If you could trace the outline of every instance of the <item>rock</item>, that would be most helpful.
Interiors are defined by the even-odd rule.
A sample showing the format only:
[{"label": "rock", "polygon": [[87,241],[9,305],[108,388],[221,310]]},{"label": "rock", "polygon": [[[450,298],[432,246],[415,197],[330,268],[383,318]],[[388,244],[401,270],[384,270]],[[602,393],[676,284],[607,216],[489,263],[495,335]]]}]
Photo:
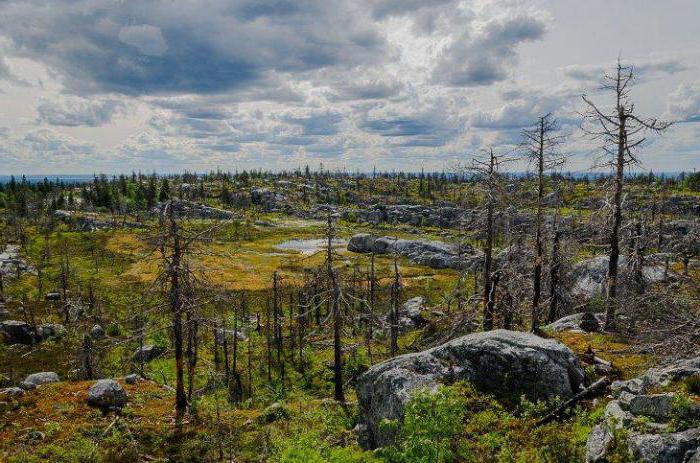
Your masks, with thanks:
[{"label": "rock", "polygon": [[[607,277],[609,258],[608,256],[598,256],[581,261],[574,266],[568,276],[573,282],[571,293],[574,296],[584,298],[594,298],[605,294],[607,287]],[[665,274],[663,266],[654,265],[652,266],[644,266],[642,273],[646,283],[657,283],[664,280]],[[622,294],[627,288],[625,282],[627,280],[626,276],[629,272],[628,267],[628,263],[629,259],[625,256],[620,256],[619,265],[620,278],[619,280],[619,290]]]},{"label": "rock", "polygon": [[48,292],[50,293],[46,293],[45,298],[46,301],[60,301],[61,299],[61,294],[58,292]]},{"label": "rock", "polygon": [[87,404],[93,407],[99,408],[105,412],[110,410],[121,409],[127,402],[127,393],[118,382],[112,379],[101,379],[91,386],[88,391]]},{"label": "rock", "polygon": [[424,388],[433,388],[442,382],[457,380],[470,381],[479,389],[492,393],[524,394],[534,400],[549,398],[556,396],[567,397],[578,391],[583,382],[584,372],[575,354],[565,346],[557,341],[541,338],[533,334],[503,330],[497,330],[463,336],[426,351],[399,356],[374,366],[357,379],[357,389],[361,424],[366,426],[367,434],[359,440],[369,443],[368,448],[387,445],[393,441],[393,434],[380,424],[384,420],[402,420],[405,405],[416,390]]},{"label": "rock", "polygon": [[674,433],[632,435],[629,438],[629,446],[636,461],[652,463],[684,463],[696,454],[700,445],[700,428],[696,428]]},{"label": "rock", "polygon": [[631,425],[635,417],[630,412],[623,410],[619,402],[614,400],[607,404],[604,414],[605,418],[610,422],[614,423],[615,427],[625,427]]},{"label": "rock", "polygon": [[482,262],[481,254],[470,248],[459,249],[454,246],[438,241],[410,240],[387,237],[376,237],[366,234],[356,234],[350,240],[347,247],[349,251],[361,253],[374,253],[378,254],[397,253],[407,258],[413,263],[440,269],[449,268],[463,270],[474,268]]},{"label": "rock", "polygon": [[367,234],[357,234],[352,236],[348,243],[347,247],[348,251],[359,253],[368,253],[373,252],[374,244],[376,239],[373,235]]},{"label": "rock", "polygon": [[0,390],[0,397],[17,397],[21,396],[25,394],[24,390],[18,387],[11,387]]},{"label": "rock", "polygon": [[633,397],[629,403],[629,412],[638,416],[646,416],[658,421],[666,421],[673,415],[673,408],[674,394],[654,394],[652,395],[638,395]]},{"label": "rock", "polygon": [[576,330],[591,332],[595,331],[599,331],[600,327],[604,322],[605,313],[599,313],[581,312],[563,317],[550,324],[543,328],[556,332]]},{"label": "rock", "polygon": [[640,376],[630,380],[613,382],[611,388],[614,394],[618,394],[622,391],[627,391],[636,394],[642,394],[651,388],[666,386],[672,382],[682,380],[691,376],[700,376],[700,356],[692,358],[676,360],[664,366],[656,367],[651,368]]},{"label": "rock", "polygon": [[142,362],[146,363],[151,361],[155,359],[164,353],[165,349],[159,346],[151,345],[145,345],[141,348],[137,348],[132,357],[134,362]]},{"label": "rock", "polygon": [[285,406],[280,403],[276,402],[264,409],[258,419],[260,422],[268,424],[277,421],[281,419],[289,419],[289,412]]},{"label": "rock", "polygon": [[608,425],[604,423],[594,427],[588,438],[586,446],[586,463],[607,463],[608,461],[606,457],[611,449],[614,442],[614,437]]},{"label": "rock", "polygon": [[10,386],[12,384],[12,380],[11,379],[8,375],[2,374],[0,374],[0,388],[2,388]]},{"label": "rock", "polygon": [[29,345],[35,343],[35,333],[31,326],[26,322],[14,320],[6,320],[0,323],[0,333],[3,339],[6,344],[22,344]]},{"label": "rock", "polygon": [[60,324],[41,324],[36,327],[36,335],[37,341],[43,341],[52,338],[59,338],[65,335],[66,331],[65,327]]},{"label": "rock", "polygon": [[[399,319],[398,323],[400,331],[405,331],[421,327],[425,325],[426,321],[423,316],[424,306],[423,308],[424,301],[423,297],[419,296],[408,300],[403,304],[399,310]],[[390,313],[387,317],[387,323],[391,323],[391,316]]]},{"label": "rock", "polygon": [[136,374],[130,374],[126,376],[125,377],[124,379],[126,383],[132,385],[137,384],[140,379],[140,376]]},{"label": "rock", "polygon": [[240,330],[235,331],[233,330],[226,330],[219,328],[215,330],[215,334],[217,342],[222,346],[224,339],[224,332],[226,337],[227,343],[232,342],[234,335],[236,336],[239,341],[247,341],[248,337]]},{"label": "rock", "polygon": [[25,384],[36,386],[52,383],[60,381],[59,376],[54,372],[39,372],[28,375],[22,383]]},{"label": "rock", "polygon": [[101,325],[97,324],[95,325],[94,325],[90,331],[90,336],[94,339],[98,340],[104,338],[105,334],[105,331]]},{"label": "rock", "polygon": [[13,244],[9,244],[5,246],[4,251],[0,251],[0,275],[10,278],[15,277],[23,273],[31,273],[35,274],[36,270],[23,259],[20,257],[20,246]]}]

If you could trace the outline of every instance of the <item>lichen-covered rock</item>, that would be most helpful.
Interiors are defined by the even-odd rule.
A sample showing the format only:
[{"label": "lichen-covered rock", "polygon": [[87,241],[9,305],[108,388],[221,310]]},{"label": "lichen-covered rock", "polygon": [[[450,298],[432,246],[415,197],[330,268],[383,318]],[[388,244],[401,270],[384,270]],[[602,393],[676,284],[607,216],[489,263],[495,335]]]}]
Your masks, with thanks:
[{"label": "lichen-covered rock", "polygon": [[22,388],[16,387],[8,387],[10,388],[5,388],[1,390],[0,391],[0,397],[17,397],[21,396],[25,394],[25,392]]},{"label": "lichen-covered rock", "polygon": [[647,463],[685,463],[697,452],[700,446],[700,428],[696,428],[674,433],[646,434],[633,435],[629,437],[629,446],[636,461]]},{"label": "lichen-covered rock", "polygon": [[131,385],[136,384],[139,380],[140,379],[139,375],[135,374],[130,374],[126,376],[125,377],[124,379],[126,383]]},{"label": "lichen-covered rock", "polygon": [[603,463],[607,462],[607,457],[614,442],[614,436],[610,428],[606,423],[595,426],[588,437],[586,449],[586,463]]},{"label": "lichen-covered rock", "polygon": [[591,332],[598,331],[604,323],[605,313],[600,313],[580,312],[563,317],[544,327],[544,328],[555,332],[572,331],[582,331]]},{"label": "lichen-covered rock", "polygon": [[133,361],[138,362],[144,362],[146,363],[151,361],[163,354],[166,351],[162,347],[153,345],[144,345],[143,347],[137,348],[133,355]]},{"label": "lichen-covered rock", "polygon": [[580,363],[572,351],[557,341],[542,338],[533,334],[503,330],[496,330],[463,336],[426,351],[399,356],[374,366],[357,379],[357,390],[360,413],[360,421],[367,434],[359,439],[370,447],[383,446],[393,442],[393,433],[380,425],[383,420],[403,419],[405,405],[416,390],[423,388],[434,388],[440,383],[455,380],[470,381],[478,388],[491,393],[506,392],[510,394],[523,394],[533,399],[570,396],[580,388],[584,378],[584,373]]},{"label": "lichen-covered rock", "polygon": [[119,409],[126,405],[127,401],[127,393],[118,382],[112,379],[101,379],[91,386],[88,391],[87,404],[93,407],[99,408],[104,411]]},{"label": "lichen-covered rock", "polygon": [[60,324],[41,324],[36,327],[36,338],[38,341],[42,341],[53,338],[60,338],[65,335],[66,331],[64,326]]},{"label": "lichen-covered rock", "polygon": [[[597,256],[592,258],[581,261],[574,266],[571,271],[569,277],[573,282],[571,290],[572,295],[583,298],[592,298],[604,295],[607,288],[607,276],[609,260],[609,256]],[[666,275],[663,266],[657,265],[648,265],[643,267],[642,274],[645,282],[649,284],[663,281]],[[629,259],[625,256],[619,256],[619,269],[620,273],[619,286],[619,291],[624,292],[627,288],[626,281],[630,271]]]},{"label": "lichen-covered rock", "polygon": [[6,320],[1,322],[0,323],[0,336],[6,344],[22,344],[29,345],[35,343],[35,333],[31,326],[26,322],[15,320]]},{"label": "lichen-covered rock", "polygon": [[657,421],[666,421],[672,416],[673,410],[674,394],[653,394],[651,395],[637,395],[632,398],[629,403],[629,412],[635,415],[649,417]]},{"label": "lichen-covered rock", "polygon": [[38,386],[51,383],[58,382],[60,381],[58,374],[54,372],[39,372],[28,375],[23,382],[23,384]]},{"label": "lichen-covered rock", "polygon": [[612,383],[611,388],[614,394],[618,396],[621,392],[626,391],[635,394],[643,394],[652,388],[666,386],[672,382],[684,379],[693,376],[700,376],[700,356],[692,358],[676,360],[664,366],[651,368],[644,373],[639,377],[624,381],[616,381]]},{"label": "lichen-covered rock", "polygon": [[104,338],[105,334],[105,330],[104,329],[101,325],[97,324],[95,325],[94,325],[90,331],[90,336],[94,339],[98,340]]}]

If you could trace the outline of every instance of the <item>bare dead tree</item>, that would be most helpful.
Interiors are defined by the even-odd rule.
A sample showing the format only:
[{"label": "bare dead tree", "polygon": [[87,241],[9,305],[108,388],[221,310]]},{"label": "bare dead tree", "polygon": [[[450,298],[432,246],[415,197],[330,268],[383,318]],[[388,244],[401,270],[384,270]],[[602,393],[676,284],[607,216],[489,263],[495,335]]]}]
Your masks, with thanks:
[{"label": "bare dead tree", "polygon": [[647,139],[644,133],[662,134],[672,124],[652,118],[640,116],[635,113],[635,106],[630,97],[631,88],[635,79],[634,67],[625,65],[618,59],[615,72],[604,76],[602,90],[612,92],[614,96],[614,106],[609,109],[600,107],[590,100],[586,95],[582,96],[587,108],[586,112],[582,114],[584,120],[582,127],[586,134],[593,139],[601,142],[603,154],[599,166],[607,166],[613,168],[615,172],[613,192],[613,208],[612,225],[609,236],[609,262],[607,278],[607,300],[605,328],[609,330],[614,328],[616,312],[618,277],[618,267],[620,251],[620,229],[622,221],[622,201],[626,168],[641,163],[635,152]]},{"label": "bare dead tree", "polygon": [[326,236],[326,267],[328,279],[332,286],[333,322],[334,369],[334,397],[336,401],[343,403],[345,402],[342,373],[342,320],[340,307],[341,301],[341,291],[337,273],[333,266],[333,240],[335,236],[335,230],[331,213],[329,212],[327,219]]},{"label": "bare dead tree", "polygon": [[531,316],[531,330],[534,334],[539,330],[539,326],[542,280],[543,256],[542,232],[543,220],[543,202],[545,191],[545,173],[562,166],[566,159],[558,151],[558,146],[563,142],[563,137],[557,134],[559,130],[558,123],[551,113],[539,118],[536,127],[522,131],[523,141],[522,146],[528,159],[537,167],[537,189],[534,258],[533,287],[533,294]]},{"label": "bare dead tree", "polygon": [[398,253],[395,253],[393,261],[394,271],[394,278],[391,287],[391,304],[390,327],[390,353],[391,357],[397,356],[398,348],[398,335],[400,316],[400,301],[402,285],[398,264]]},{"label": "bare dead tree", "polygon": [[475,174],[484,193],[486,213],[485,224],[486,237],[483,249],[484,254],[483,279],[484,283],[483,294],[483,329],[487,331],[493,329],[494,324],[495,298],[493,271],[493,251],[496,233],[495,226],[495,216],[499,193],[502,189],[500,182],[499,169],[503,164],[514,160],[513,156],[503,155],[496,155],[493,148],[483,151],[481,157],[473,159],[472,164],[469,170]]}]

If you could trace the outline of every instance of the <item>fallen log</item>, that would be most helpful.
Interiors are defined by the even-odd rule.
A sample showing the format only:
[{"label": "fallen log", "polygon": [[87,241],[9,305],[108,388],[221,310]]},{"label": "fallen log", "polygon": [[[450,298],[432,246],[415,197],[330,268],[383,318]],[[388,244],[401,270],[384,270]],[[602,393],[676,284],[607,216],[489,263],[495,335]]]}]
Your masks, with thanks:
[{"label": "fallen log", "polygon": [[561,404],[555,409],[536,423],[536,426],[540,426],[548,423],[560,417],[560,416],[564,411],[573,406],[582,400],[589,398],[595,397],[604,393],[607,388],[611,383],[610,377],[604,376],[566,401]]}]

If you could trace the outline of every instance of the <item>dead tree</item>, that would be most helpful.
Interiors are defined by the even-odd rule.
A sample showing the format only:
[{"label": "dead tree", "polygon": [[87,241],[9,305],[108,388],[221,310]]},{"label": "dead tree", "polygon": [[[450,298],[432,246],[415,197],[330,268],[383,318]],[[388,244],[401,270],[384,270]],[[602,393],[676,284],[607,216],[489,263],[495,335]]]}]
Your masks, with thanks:
[{"label": "dead tree", "polygon": [[333,342],[334,350],[334,397],[337,402],[345,403],[342,374],[342,320],[340,307],[341,301],[341,291],[337,273],[333,266],[333,240],[335,236],[335,230],[332,216],[329,212],[327,220],[326,237],[326,264],[327,276],[332,287]]},{"label": "dead tree", "polygon": [[398,335],[400,315],[399,311],[401,292],[401,277],[398,266],[398,253],[395,253],[393,262],[394,268],[394,278],[391,287],[391,303],[390,326],[390,356],[393,357],[397,355],[398,349]]},{"label": "dead tree", "polygon": [[557,148],[562,143],[562,136],[556,135],[559,129],[557,121],[550,113],[539,118],[536,127],[523,131],[523,148],[528,159],[536,166],[537,174],[537,189],[534,258],[533,287],[533,294],[531,316],[531,332],[536,333],[539,329],[539,325],[542,283],[543,253],[542,235],[543,219],[543,202],[545,191],[545,173],[563,165],[565,158],[558,153]]},{"label": "dead tree", "polygon": [[503,164],[514,160],[514,158],[506,155],[495,155],[493,148],[482,152],[485,156],[473,160],[469,170],[475,174],[484,192],[486,213],[485,222],[486,237],[483,249],[484,254],[483,279],[484,283],[483,294],[483,329],[487,331],[493,329],[494,324],[495,300],[494,280],[492,275],[493,259],[493,251],[496,231],[495,226],[495,216],[499,192],[502,191],[498,170]]},{"label": "dead tree", "polygon": [[607,277],[607,286],[606,329],[614,329],[617,302],[618,268],[620,249],[620,229],[622,221],[622,201],[625,178],[625,168],[640,163],[635,151],[648,139],[643,135],[648,132],[660,135],[672,124],[655,119],[635,115],[635,104],[631,101],[630,92],[635,76],[633,66],[624,66],[619,58],[614,75],[606,74],[603,81],[602,90],[613,92],[615,106],[609,109],[601,108],[590,100],[585,94],[582,98],[588,110],[582,115],[584,119],[583,130],[593,139],[601,142],[603,151],[602,162],[597,165],[612,167],[615,172],[614,176],[612,225],[609,236],[609,261]]}]

